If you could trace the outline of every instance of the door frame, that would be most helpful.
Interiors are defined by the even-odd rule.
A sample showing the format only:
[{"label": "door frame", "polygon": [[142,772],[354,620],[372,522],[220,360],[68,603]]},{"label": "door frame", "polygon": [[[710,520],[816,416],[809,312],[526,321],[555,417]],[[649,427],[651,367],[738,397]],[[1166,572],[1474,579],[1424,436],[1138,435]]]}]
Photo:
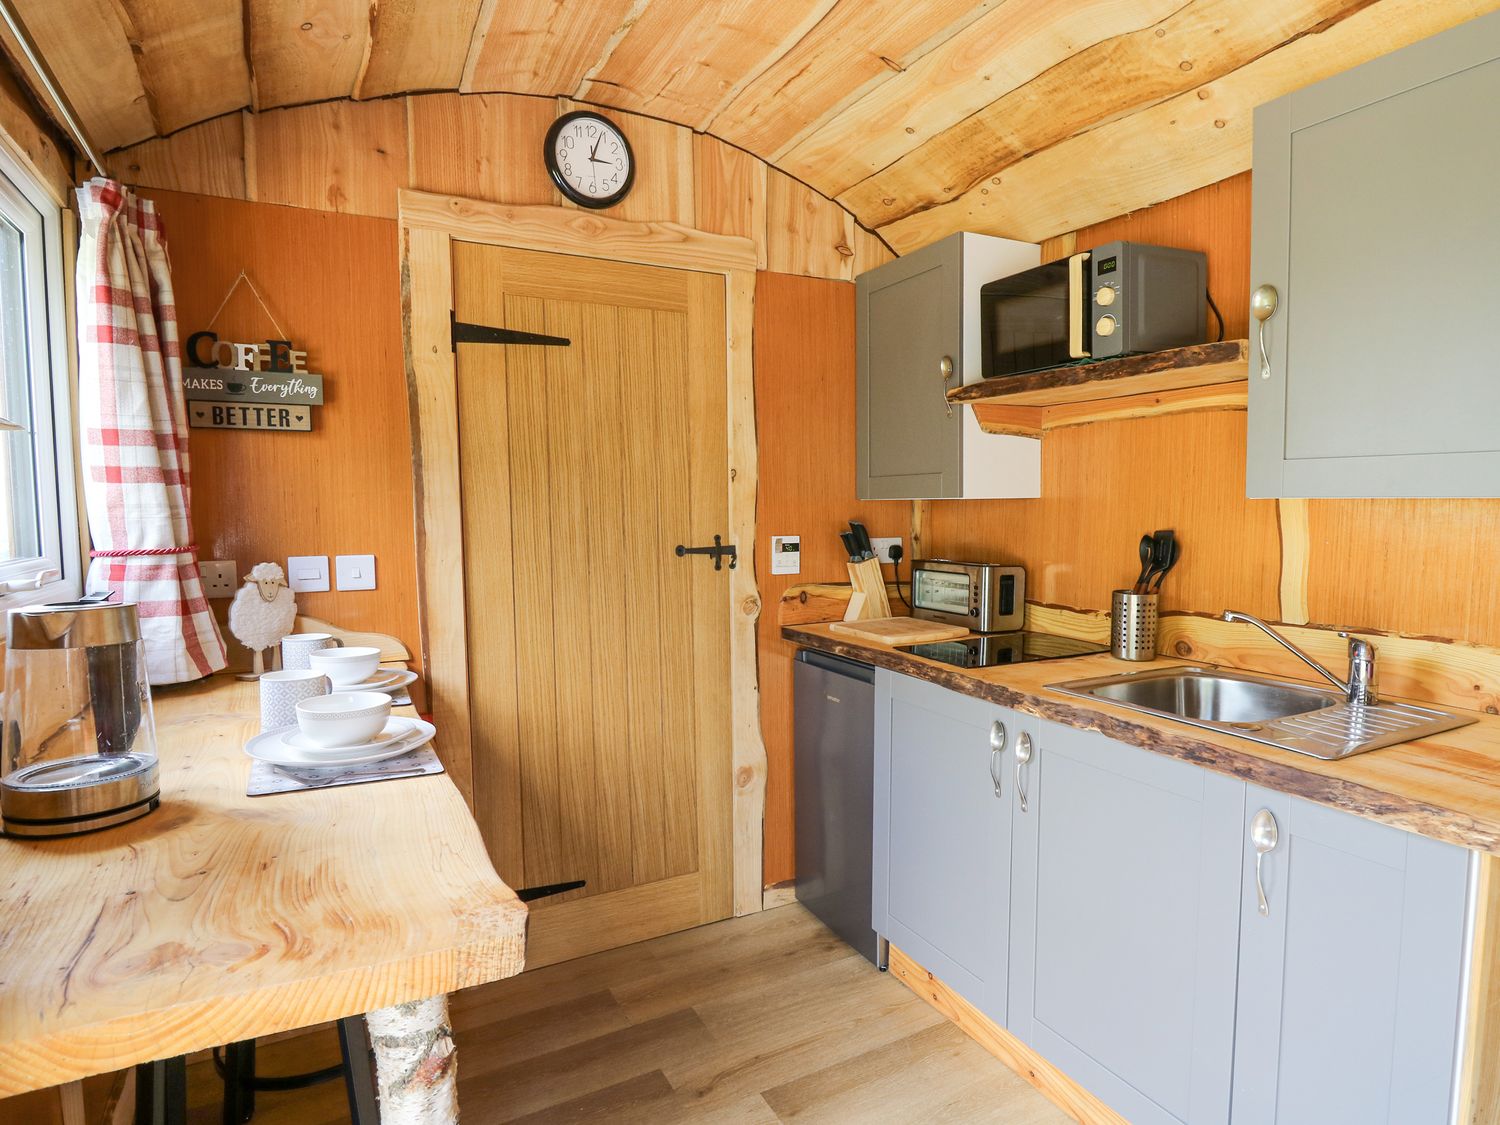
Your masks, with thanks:
[{"label": "door frame", "polygon": [[727,607],[730,618],[733,898],[735,916],[761,910],[766,756],[760,728],[756,628],[761,609],[754,559],[757,459],[752,342],[757,251],[753,240],[693,229],[669,222],[632,222],[561,206],[498,204],[427,192],[398,191],[403,332],[415,479],[418,603],[422,657],[442,761],[472,810],[473,792],[455,353],[451,343],[450,315],[453,310],[453,240],[721,275],[725,280],[729,538],[739,546],[736,567],[728,572]]}]

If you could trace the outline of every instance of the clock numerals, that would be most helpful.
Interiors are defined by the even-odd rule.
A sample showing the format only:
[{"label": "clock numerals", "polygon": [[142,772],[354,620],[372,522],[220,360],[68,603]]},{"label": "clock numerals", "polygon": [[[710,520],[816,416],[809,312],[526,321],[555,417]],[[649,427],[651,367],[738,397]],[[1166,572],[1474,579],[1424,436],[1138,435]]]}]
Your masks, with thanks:
[{"label": "clock numerals", "polygon": [[627,140],[613,125],[586,111],[578,111],[558,119],[549,131],[547,153],[549,170],[564,195],[585,206],[608,206],[619,201],[630,188],[632,181],[632,154]]}]

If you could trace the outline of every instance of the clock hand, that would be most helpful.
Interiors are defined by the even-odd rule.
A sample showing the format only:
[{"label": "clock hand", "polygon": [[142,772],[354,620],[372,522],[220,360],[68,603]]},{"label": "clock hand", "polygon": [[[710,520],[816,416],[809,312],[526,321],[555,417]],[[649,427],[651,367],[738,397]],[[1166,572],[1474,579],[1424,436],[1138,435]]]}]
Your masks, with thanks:
[{"label": "clock hand", "polygon": [[599,144],[602,139],[602,136],[596,140],[590,151],[589,159],[593,161]]}]

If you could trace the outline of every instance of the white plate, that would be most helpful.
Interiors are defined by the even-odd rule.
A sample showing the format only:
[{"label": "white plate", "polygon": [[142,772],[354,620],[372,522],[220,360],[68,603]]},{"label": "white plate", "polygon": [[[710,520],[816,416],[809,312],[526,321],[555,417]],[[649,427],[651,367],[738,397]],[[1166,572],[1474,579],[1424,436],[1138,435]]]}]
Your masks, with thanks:
[{"label": "white plate", "polygon": [[435,729],[432,724],[417,718],[398,716],[391,718],[378,738],[360,746],[311,751],[293,744],[293,739],[300,739],[300,732],[294,727],[279,728],[253,737],[245,746],[245,752],[252,758],[274,764],[307,768],[339,768],[376,762],[404,754],[424,745],[434,737]]},{"label": "white plate", "polygon": [[367,679],[347,688],[340,688],[335,690],[368,690],[394,693],[417,680],[417,673],[411,670],[395,669],[382,669]]}]

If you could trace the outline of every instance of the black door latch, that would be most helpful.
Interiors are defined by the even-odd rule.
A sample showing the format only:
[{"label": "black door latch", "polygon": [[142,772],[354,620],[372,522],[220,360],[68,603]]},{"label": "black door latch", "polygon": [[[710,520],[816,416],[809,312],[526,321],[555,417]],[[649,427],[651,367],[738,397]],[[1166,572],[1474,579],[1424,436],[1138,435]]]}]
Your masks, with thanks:
[{"label": "black door latch", "polygon": [[735,545],[726,545],[722,544],[721,536],[715,534],[713,546],[689,547],[679,544],[675,549],[675,553],[679,558],[688,555],[707,555],[713,558],[715,571],[722,569],[723,560],[726,556],[729,560],[729,569],[734,570],[737,565],[737,549]]}]

